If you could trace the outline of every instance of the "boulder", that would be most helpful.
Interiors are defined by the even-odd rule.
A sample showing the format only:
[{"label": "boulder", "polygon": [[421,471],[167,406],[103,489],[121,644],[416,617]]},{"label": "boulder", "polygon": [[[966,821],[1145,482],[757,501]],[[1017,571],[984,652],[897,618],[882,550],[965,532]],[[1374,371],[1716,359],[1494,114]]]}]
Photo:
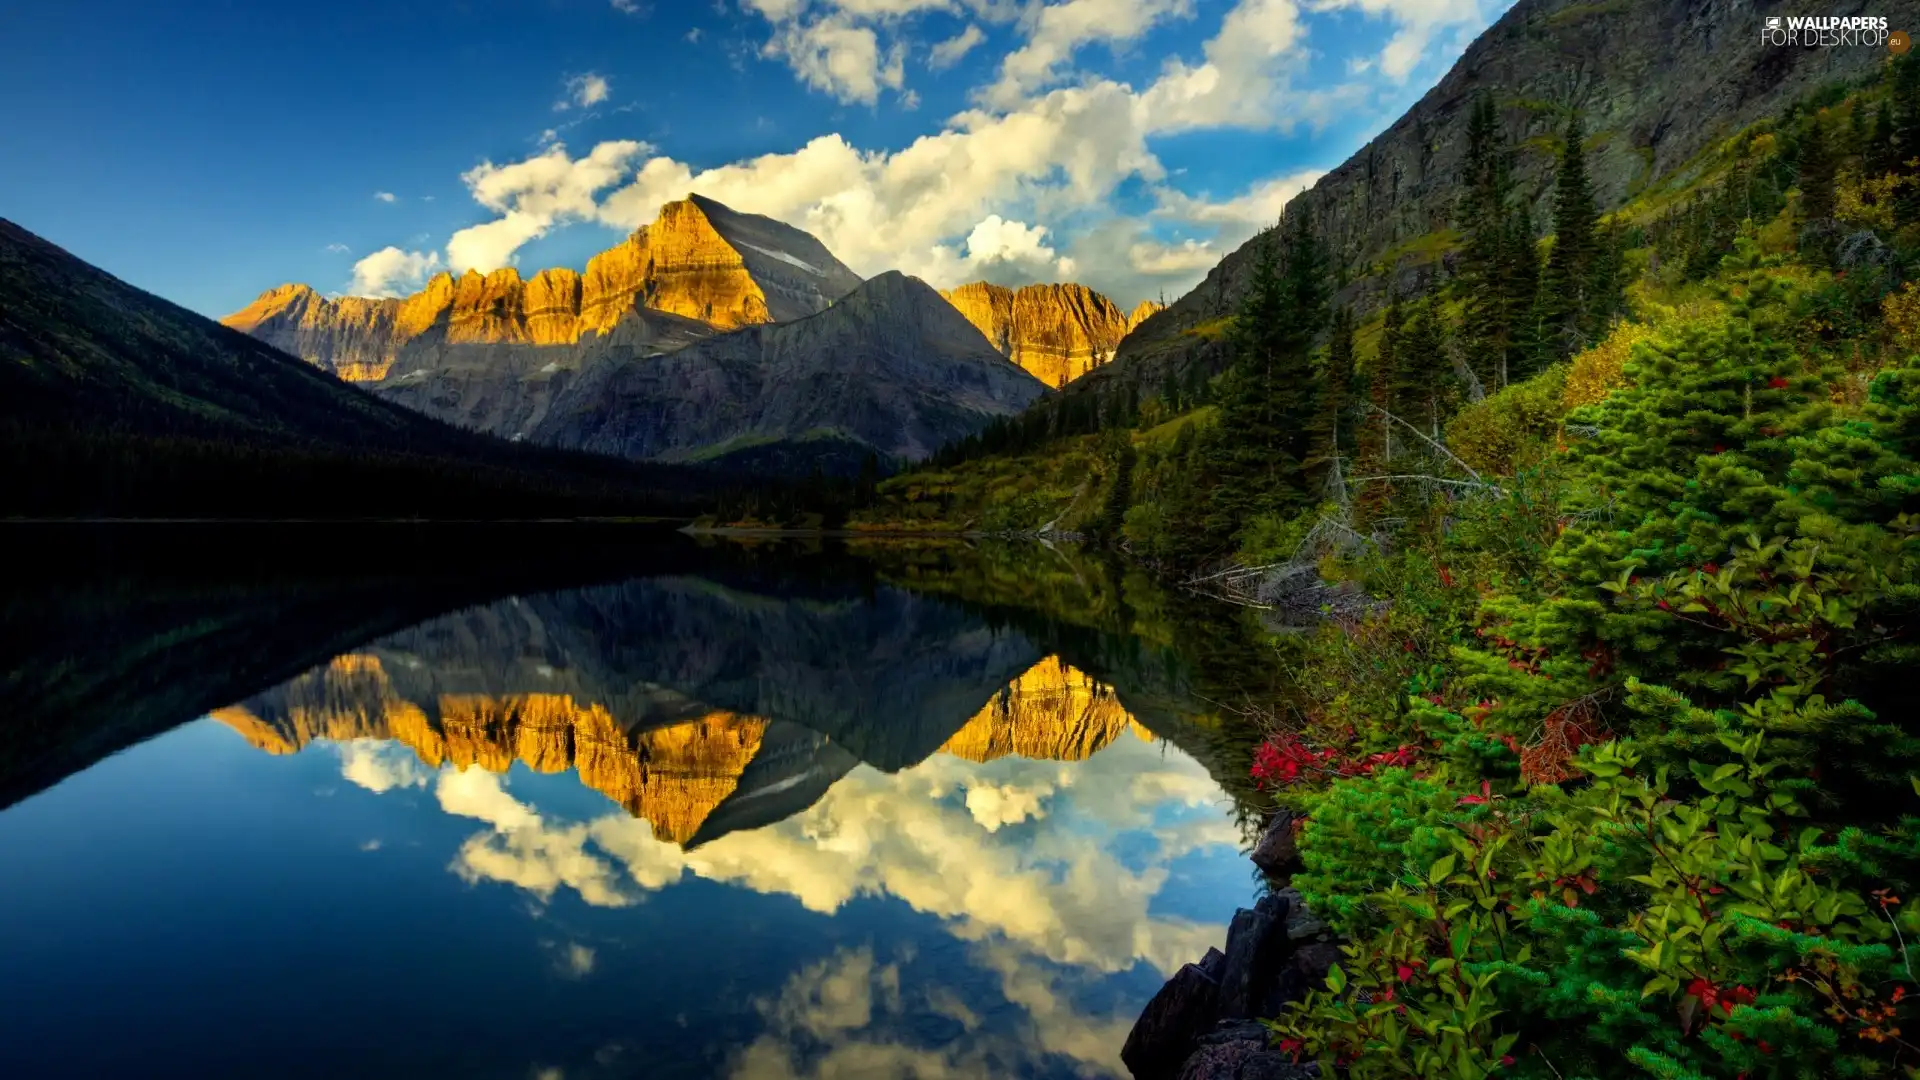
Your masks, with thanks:
[{"label": "boulder", "polygon": [[1250,853],[1251,861],[1266,875],[1274,877],[1292,871],[1297,864],[1298,851],[1294,833],[1295,817],[1291,811],[1282,810],[1275,815]]},{"label": "boulder", "polygon": [[1321,939],[1328,935],[1329,929],[1326,923],[1311,912],[1296,889],[1290,887],[1276,891],[1275,895],[1287,899],[1286,932],[1288,940],[1295,942]]},{"label": "boulder", "polygon": [[1224,973],[1226,957],[1219,948],[1210,947],[1205,955],[1199,963],[1199,967],[1211,978],[1218,982]]},{"label": "boulder", "polygon": [[1309,991],[1324,988],[1326,976],[1333,965],[1343,961],[1345,956],[1339,945],[1329,942],[1309,942],[1295,947],[1288,962],[1278,973],[1268,997],[1262,1004],[1268,1015],[1277,1015],[1288,1002],[1303,1000]]},{"label": "boulder", "polygon": [[1230,924],[1220,985],[1220,1016],[1229,1019],[1253,1019],[1285,959],[1284,908],[1263,899],[1263,907],[1237,910]]},{"label": "boulder", "polygon": [[1198,1039],[1212,1028],[1218,1016],[1219,984],[1197,964],[1186,964],[1170,979],[1147,1005],[1131,1031],[1120,1056],[1136,1080],[1174,1080],[1198,1043]]}]

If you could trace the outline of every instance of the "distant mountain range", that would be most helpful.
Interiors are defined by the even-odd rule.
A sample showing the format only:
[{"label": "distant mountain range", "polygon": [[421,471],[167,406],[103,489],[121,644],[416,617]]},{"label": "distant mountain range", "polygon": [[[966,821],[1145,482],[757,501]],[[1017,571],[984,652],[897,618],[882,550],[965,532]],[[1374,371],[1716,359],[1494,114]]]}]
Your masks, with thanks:
[{"label": "distant mountain range", "polygon": [[1023,326],[1034,326],[1033,348],[987,306],[956,310],[924,284],[894,272],[864,283],[811,234],[695,195],[663,207],[659,219],[590,261],[585,274],[550,268],[524,281],[516,270],[438,276],[409,298],[324,298],[304,284],[277,287],[222,321],[411,409],[492,435],[643,460],[701,460],[776,472],[855,471],[867,455],[912,461],[1032,402],[1047,385],[1020,370],[1029,356],[1049,372],[1104,360],[1124,333],[1127,319],[1102,298],[1076,286],[1073,305],[1022,302]]},{"label": "distant mountain range", "polygon": [[980,281],[939,295],[913,279],[890,273],[865,284],[814,237],[793,227],[694,195],[664,207],[657,221],[589,261],[585,274],[550,268],[523,280],[516,269],[436,275],[419,293],[403,298],[324,298],[307,285],[280,285],[222,321],[409,408],[486,433],[639,459],[716,461],[778,472],[855,469],[867,453],[911,461],[1105,364],[1133,328],[1161,307],[1146,301],[1129,314],[1096,291],[1071,283],[1009,288]]},{"label": "distant mountain range", "polygon": [[0,219],[0,469],[9,477],[6,516],[509,516],[594,513],[685,512],[713,482],[704,475],[521,447],[457,429],[359,390],[279,350],[122,282],[10,222]]}]

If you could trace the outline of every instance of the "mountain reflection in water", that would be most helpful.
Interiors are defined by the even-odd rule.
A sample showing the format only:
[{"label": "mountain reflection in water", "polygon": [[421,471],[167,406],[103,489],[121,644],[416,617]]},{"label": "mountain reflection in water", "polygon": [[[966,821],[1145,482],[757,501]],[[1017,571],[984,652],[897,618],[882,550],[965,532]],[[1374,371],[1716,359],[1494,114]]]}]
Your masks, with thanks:
[{"label": "mountain reflection in water", "polygon": [[1117,1053],[1139,1008],[1169,972],[1224,939],[1223,919],[1251,888],[1230,801],[1208,770],[1202,727],[1182,710],[1178,666],[1139,642],[1067,640],[1086,657],[1135,656],[1118,685],[1079,667],[1051,641],[957,602],[887,585],[792,589],[679,573],[487,602],[383,635],[101,762],[0,812],[0,861],[17,871],[0,894],[1,1071],[9,1075],[669,1077],[1124,1076]]}]

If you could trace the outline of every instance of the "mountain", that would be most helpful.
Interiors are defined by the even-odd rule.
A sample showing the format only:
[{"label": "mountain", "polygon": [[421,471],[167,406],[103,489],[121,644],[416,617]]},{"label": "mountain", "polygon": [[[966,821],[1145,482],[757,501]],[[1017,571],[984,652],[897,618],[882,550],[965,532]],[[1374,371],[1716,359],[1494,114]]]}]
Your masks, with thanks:
[{"label": "mountain", "polygon": [[277,349],[124,283],[11,222],[0,220],[0,465],[10,478],[9,514],[33,516],[105,515],[174,516],[506,516],[662,509],[676,500],[681,508],[708,479],[592,458],[522,448],[455,429],[369,395]]},{"label": "mountain", "polygon": [[[1448,232],[1457,201],[1469,110],[1479,92],[1490,93],[1517,154],[1513,166],[1517,190],[1530,201],[1536,231],[1548,225],[1555,156],[1570,108],[1581,111],[1588,134],[1586,161],[1599,207],[1606,210],[1659,183],[1685,179],[1696,154],[1824,84],[1869,75],[1887,59],[1884,47],[1777,47],[1763,43],[1760,32],[1767,17],[1806,14],[1803,7],[1774,0],[1599,0],[1520,0],[1467,49],[1449,72],[1397,121],[1288,205],[1287,213],[1305,212],[1352,280],[1339,297],[1364,313],[1381,305],[1390,281],[1407,290],[1432,278],[1457,238]],[[1128,384],[1151,388],[1197,361],[1217,370],[1226,354],[1206,327],[1232,312],[1247,279],[1255,239],[1227,256],[1204,281],[1126,339],[1111,362],[1074,388],[1093,393]],[[1894,28],[1920,26],[1920,2],[1900,0],[1880,4],[1844,3],[1822,14],[1886,16]]]},{"label": "mountain", "polygon": [[546,269],[524,281],[515,268],[435,275],[421,292],[404,298],[324,298],[307,285],[288,284],[271,290],[221,321],[352,381],[379,381],[392,375],[435,368],[435,357],[454,345],[571,346],[590,333],[604,335],[636,312],[656,312],[685,321],[658,324],[689,340],[707,328],[722,330],[801,318],[821,310],[861,282],[813,236],[767,217],[740,213],[699,195],[663,206],[658,219],[589,261],[584,275],[568,268]]},{"label": "mountain", "polygon": [[1110,359],[1125,335],[1162,305],[1144,300],[1131,314],[1123,312],[1106,296],[1079,284],[1033,284],[1014,289],[977,281],[942,293],[1002,354],[1050,387],[1061,387]]},{"label": "mountain", "polygon": [[530,437],[537,442],[637,459],[738,461],[742,453],[762,458],[780,448],[806,445],[808,456],[855,468],[868,450],[889,457],[920,459],[945,442],[969,434],[994,417],[1012,414],[1046,392],[1042,383],[1005,359],[963,315],[926,284],[896,271],[871,279],[824,311],[793,322],[747,328],[649,359],[611,339],[557,397]]}]

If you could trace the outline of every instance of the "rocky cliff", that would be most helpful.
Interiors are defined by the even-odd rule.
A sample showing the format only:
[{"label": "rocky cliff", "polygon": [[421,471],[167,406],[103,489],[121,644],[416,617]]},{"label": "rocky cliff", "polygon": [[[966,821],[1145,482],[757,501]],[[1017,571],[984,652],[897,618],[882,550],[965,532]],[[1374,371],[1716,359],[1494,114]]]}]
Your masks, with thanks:
[{"label": "rocky cliff", "polygon": [[[1329,245],[1335,263],[1362,275],[1341,296],[1365,312],[1380,304],[1388,279],[1409,286],[1432,277],[1460,191],[1459,179],[1469,110],[1479,92],[1491,94],[1516,154],[1517,189],[1532,204],[1536,228],[1548,224],[1554,159],[1569,109],[1581,111],[1589,135],[1587,162],[1600,206],[1610,208],[1651,185],[1682,176],[1691,159],[1719,140],[1828,82],[1869,75],[1889,57],[1885,47],[1777,47],[1763,43],[1760,32],[1767,16],[1813,14],[1784,0],[1521,0],[1471,45],[1433,89],[1377,137],[1289,204],[1287,213],[1306,212]],[[1201,284],[1122,342],[1113,361],[1077,387],[1094,393],[1129,382],[1148,387],[1198,361],[1218,368],[1225,352],[1192,331],[1231,312],[1244,287],[1255,240],[1226,257]],[[1844,0],[1821,7],[1818,15],[1885,15],[1894,29],[1920,27],[1920,2]],[[1388,273],[1364,276],[1367,263],[1388,263]]]},{"label": "rocky cliff", "polygon": [[410,353],[461,345],[568,346],[590,333],[606,334],[635,312],[657,312],[722,330],[801,318],[821,310],[861,282],[813,236],[769,218],[741,213],[698,195],[664,206],[657,221],[589,260],[584,274],[567,268],[546,269],[525,280],[515,268],[434,276],[418,294],[396,299],[349,297],[329,301],[306,285],[281,285],[221,321],[351,381],[379,381],[399,371],[431,369],[431,357],[405,362]]},{"label": "rocky cliff", "polygon": [[1033,284],[1014,289],[977,281],[942,293],[1001,353],[1050,387],[1061,387],[1110,359],[1127,332],[1161,307],[1152,301],[1144,302],[1130,314],[1121,311],[1109,298],[1080,284]]},{"label": "rocky cliff", "polygon": [[1004,358],[968,320],[920,280],[891,271],[870,280],[826,310],[799,321],[747,328],[650,359],[610,341],[557,398],[530,438],[551,445],[636,459],[715,460],[739,453],[804,443],[844,447],[856,456],[868,450],[896,458],[921,459],[944,443],[977,430],[992,418],[1016,412],[1046,391],[1040,382]]}]

